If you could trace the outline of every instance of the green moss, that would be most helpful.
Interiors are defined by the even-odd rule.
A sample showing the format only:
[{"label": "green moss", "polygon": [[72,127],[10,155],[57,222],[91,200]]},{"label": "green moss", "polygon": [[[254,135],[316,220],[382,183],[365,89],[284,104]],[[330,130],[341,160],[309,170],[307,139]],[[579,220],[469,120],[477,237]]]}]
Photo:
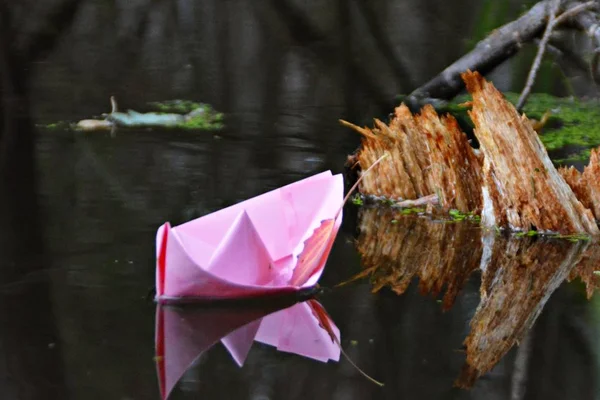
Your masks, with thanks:
[{"label": "green moss", "polygon": [[568,240],[572,242],[583,241],[587,241],[591,240],[591,236],[581,233],[579,234],[563,235],[559,234],[555,235],[551,235],[549,236]]},{"label": "green moss", "polygon": [[415,214],[424,213],[426,209],[422,208],[412,207],[414,208],[402,208],[400,212],[400,213],[404,215]]},{"label": "green moss", "polygon": [[543,236],[551,238],[562,239],[567,240],[573,242],[584,241],[588,241],[592,238],[589,235],[581,233],[575,234],[566,235],[562,234],[556,234],[552,233],[548,234],[543,234],[538,231],[532,230],[525,232],[519,232],[515,234],[515,237],[526,237],[539,236]]},{"label": "green moss", "polygon": [[[224,128],[224,115],[214,110],[210,105],[188,100],[177,100],[179,99],[160,102],[152,102],[147,104],[151,109],[160,113],[188,114],[194,112],[195,115],[183,122],[173,126],[174,128],[194,130],[216,130]],[[197,112],[201,110],[203,112]]]},{"label": "green moss", "polygon": [[526,232],[519,232],[514,235],[517,237],[522,237],[529,236],[527,237],[536,236],[540,233],[539,232],[534,230],[530,230]]},{"label": "green moss", "polygon": [[186,114],[194,110],[199,108],[206,107],[211,108],[208,105],[188,100],[181,100],[178,99],[174,100],[170,100],[159,102],[151,102],[147,105],[154,111],[166,113],[171,113]]},{"label": "green moss", "polygon": [[222,113],[215,112],[211,110],[204,114],[195,116],[181,124],[177,125],[178,128],[189,129],[215,130],[222,129],[224,125],[223,121],[224,117]]},{"label": "green moss", "polygon": [[469,221],[477,223],[481,223],[481,217],[472,212],[470,212],[464,213],[456,209],[452,209],[449,211],[449,215],[453,221]]},{"label": "green moss", "polygon": [[354,205],[361,206],[364,204],[362,197],[358,194],[357,194],[352,198],[352,202]]},{"label": "green moss", "polygon": [[50,130],[66,130],[72,128],[71,124],[69,122],[65,121],[58,121],[58,122],[47,124],[41,124],[35,125],[39,128]]},{"label": "green moss", "polygon": [[[540,119],[547,110],[551,112],[550,118],[542,130],[540,138],[548,150],[557,150],[569,146],[594,147],[600,145],[600,101],[585,101],[572,98],[558,98],[545,94],[535,94],[529,100],[524,110],[528,117]],[[507,98],[514,103],[518,98],[518,94],[508,94]]]}]

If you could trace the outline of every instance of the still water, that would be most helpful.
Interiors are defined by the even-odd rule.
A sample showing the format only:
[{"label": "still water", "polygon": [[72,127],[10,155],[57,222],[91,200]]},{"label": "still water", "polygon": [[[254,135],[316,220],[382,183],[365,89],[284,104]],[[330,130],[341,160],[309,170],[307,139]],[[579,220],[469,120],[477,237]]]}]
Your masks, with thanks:
[{"label": "still water", "polygon": [[[598,253],[592,244],[530,238],[486,237],[474,223],[431,222],[427,217],[403,216],[390,210],[347,206],[342,226],[320,284],[330,288],[362,271],[366,277],[326,292],[318,298],[340,330],[342,347],[355,364],[386,385],[380,388],[363,377],[343,358],[325,363],[255,342],[241,369],[220,342],[204,351],[173,390],[172,398],[238,398],[269,399],[310,398],[519,399],[550,398],[588,399],[597,398],[599,305],[595,298],[588,302],[585,291],[594,289]],[[323,153],[297,151],[298,169],[276,171],[240,165],[251,143],[226,130],[217,133],[157,131],[87,133],[41,130],[38,148],[44,253],[23,258],[20,267],[32,270],[0,288],[5,351],[11,361],[4,366],[14,398],[87,398],[150,399],[161,397],[155,352],[156,306],[152,300],[156,228],[166,220],[177,224],[325,168]],[[188,314],[178,321],[197,321],[185,326],[194,341],[210,334],[202,326],[227,333],[261,315],[261,311],[225,308],[199,311],[212,316]],[[184,347],[185,337],[172,343],[191,361],[197,356],[195,346]],[[222,319],[232,314],[237,316],[222,328]],[[475,384],[469,391],[454,386]]]},{"label": "still water", "polygon": [[[595,296],[588,300],[597,282],[598,250],[588,243],[484,235],[474,224],[431,221],[424,217],[347,205],[342,226],[320,282],[327,290],[317,298],[341,332],[341,347],[362,370],[385,384],[382,388],[365,379],[344,357],[327,363],[254,342],[241,369],[218,338],[274,309],[234,308],[189,310],[168,324],[175,340],[163,342],[165,356],[156,355],[157,315],[162,315],[153,301],[156,229],[167,220],[175,225],[321,171],[344,172],[344,162],[360,141],[355,133],[338,125],[338,117],[361,125],[391,112],[397,94],[410,92],[464,53],[482,9],[480,1],[440,2],[435,0],[358,2],[236,1],[78,1],[63,10],[61,1],[31,3],[31,12],[20,7],[10,18],[24,19],[9,26],[16,39],[9,55],[23,64],[8,74],[2,85],[17,78],[27,86],[16,112],[2,114],[3,135],[22,138],[35,131],[36,173],[28,174],[26,157],[19,153],[8,175],[13,180],[0,191],[0,384],[3,399],[160,399],[161,363],[170,363],[169,353],[194,362],[173,389],[172,399],[600,399],[599,376],[600,303]],[[108,112],[110,95],[115,95],[122,109],[141,109],[146,102],[179,98],[207,102],[226,115],[226,128],[216,133],[149,130],[85,133],[38,127],[58,121],[75,121]],[[497,71],[493,82],[503,89],[513,89],[510,64]],[[522,12],[522,2],[506,1],[511,17]],[[363,277],[336,289],[332,287],[359,274]],[[32,174],[37,185],[26,185]],[[202,340],[216,345],[201,347]]]}]

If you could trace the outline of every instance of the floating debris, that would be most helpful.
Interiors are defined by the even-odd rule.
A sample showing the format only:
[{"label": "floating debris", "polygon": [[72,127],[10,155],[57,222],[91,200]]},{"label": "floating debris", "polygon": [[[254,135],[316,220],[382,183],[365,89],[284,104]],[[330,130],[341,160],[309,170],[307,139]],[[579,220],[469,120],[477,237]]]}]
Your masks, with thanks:
[{"label": "floating debris", "polygon": [[149,103],[150,107],[159,111],[143,113],[132,110],[125,112],[119,112],[115,97],[111,95],[111,113],[103,115],[104,119],[85,119],[78,122],[75,126],[76,130],[88,131],[111,130],[117,127],[122,128],[169,128],[215,130],[223,128],[223,114],[214,111],[210,105],[183,100],[175,100]]}]

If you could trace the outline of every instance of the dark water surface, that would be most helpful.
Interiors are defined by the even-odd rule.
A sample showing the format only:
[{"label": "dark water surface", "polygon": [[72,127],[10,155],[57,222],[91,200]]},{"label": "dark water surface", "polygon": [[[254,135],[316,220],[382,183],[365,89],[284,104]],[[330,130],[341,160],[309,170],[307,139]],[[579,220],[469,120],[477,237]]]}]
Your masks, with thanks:
[{"label": "dark water surface", "polygon": [[[597,397],[598,357],[598,301],[586,301],[584,288],[580,283],[558,285],[573,269],[570,257],[579,257],[587,244],[556,243],[537,248],[538,241],[523,238],[519,244],[501,244],[488,262],[487,271],[506,268],[511,273],[482,276],[506,283],[484,313],[505,314],[499,322],[484,319],[477,331],[484,331],[477,348],[494,347],[494,329],[502,330],[508,354],[488,373],[478,380],[471,391],[453,388],[466,360],[463,342],[471,330],[469,324],[478,307],[485,247],[479,229],[470,224],[434,224],[423,218],[394,216],[387,211],[365,210],[358,217],[356,207],[350,205],[321,283],[330,287],[367,268],[373,268],[374,287],[384,286],[377,294],[371,294],[372,285],[365,279],[327,293],[319,299],[341,331],[342,344],[351,358],[368,373],[386,384],[382,389],[366,380],[345,360],[326,364],[256,343],[241,370],[220,343],[204,353],[174,391],[173,398],[244,398],[261,399],[318,398],[404,398],[425,399],[552,398],[588,399]],[[49,398],[95,398],[148,399],[160,397],[154,357],[155,306],[148,294],[154,283],[154,240],[157,227],[166,220],[177,224],[325,168],[326,154],[289,148],[287,168],[276,172],[246,160],[254,143],[227,130],[217,134],[155,131],[81,134],[70,132],[42,132],[38,147],[45,252],[38,257],[30,253],[16,262],[19,268],[30,266],[32,271],[0,287],[0,302],[3,306],[3,350],[11,362],[5,365],[15,398],[44,398],[34,395],[41,387]],[[422,296],[419,291],[437,291],[446,285],[455,301],[433,295]],[[527,327],[552,293],[532,330],[519,331],[523,325]],[[521,347],[510,350],[512,335],[519,339]],[[346,152],[337,150],[333,156],[342,160]],[[520,268],[530,272],[511,278]],[[526,315],[519,320],[514,314],[522,311]],[[505,305],[511,297],[519,301]],[[357,249],[363,251],[363,265]],[[390,288],[405,294],[397,296]]]},{"label": "dark water surface", "polygon": [[[0,21],[0,62],[2,98],[0,161],[2,176],[0,198],[0,390],[6,399],[160,399],[155,342],[156,305],[153,301],[156,229],[166,221],[178,224],[321,171],[343,172],[346,157],[360,144],[356,133],[338,125],[338,117],[361,124],[391,112],[397,93],[408,93],[462,54],[483,2],[395,1],[360,2],[236,1],[49,1],[16,6],[11,25]],[[341,331],[341,345],[359,367],[386,384],[382,389],[364,378],[346,361],[322,363],[255,342],[242,369],[220,343],[203,353],[174,390],[172,399],[599,399],[600,302],[585,295],[596,287],[597,246],[532,238],[516,240],[484,235],[472,224],[446,224],[380,210],[360,210],[350,204],[320,284],[329,288],[365,270],[365,278],[327,292],[318,299]],[[210,103],[226,114],[226,128],[221,132],[128,131],[85,133],[33,127],[61,120],[74,121],[109,111],[108,97],[115,94],[122,108],[140,109],[147,101],[183,98]],[[500,71],[495,84],[510,89],[511,75]],[[519,2],[509,2],[515,14],[521,11]]]}]

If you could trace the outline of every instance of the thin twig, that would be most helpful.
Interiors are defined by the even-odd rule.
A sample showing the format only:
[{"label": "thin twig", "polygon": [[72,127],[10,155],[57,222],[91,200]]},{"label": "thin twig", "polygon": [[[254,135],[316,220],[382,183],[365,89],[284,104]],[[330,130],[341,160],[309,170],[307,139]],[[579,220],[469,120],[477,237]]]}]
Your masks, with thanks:
[{"label": "thin twig", "polygon": [[520,96],[516,106],[517,109],[520,113],[531,92],[533,86],[545,51],[546,46],[550,38],[551,34],[556,22],[556,14],[558,13],[560,6],[560,0],[554,0],[551,5],[551,9],[546,27],[538,48],[538,51],[528,75],[526,84]]}]

